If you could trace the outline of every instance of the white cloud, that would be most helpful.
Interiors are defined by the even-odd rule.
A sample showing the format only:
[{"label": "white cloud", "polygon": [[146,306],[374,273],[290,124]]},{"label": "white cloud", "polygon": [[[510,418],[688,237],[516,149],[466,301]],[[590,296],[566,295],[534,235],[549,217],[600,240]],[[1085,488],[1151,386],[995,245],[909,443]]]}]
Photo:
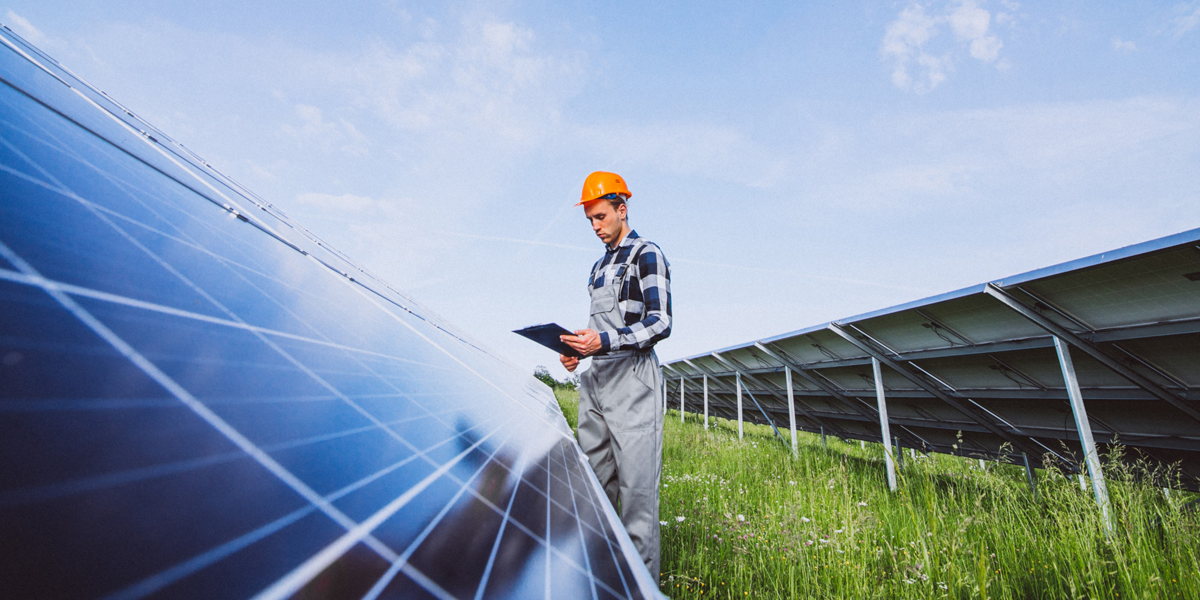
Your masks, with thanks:
[{"label": "white cloud", "polygon": [[[994,63],[999,70],[1006,70],[1011,65],[1006,61],[998,61],[1004,43],[991,30],[992,14],[979,6],[975,0],[958,0],[930,14],[922,4],[911,4],[903,9],[897,19],[888,24],[881,46],[881,55],[893,61],[892,82],[899,88],[924,93],[933,89],[946,80],[955,65],[954,54],[964,49],[970,57],[988,64]],[[958,46],[941,44],[942,51],[934,50],[940,30],[948,25]],[[1015,20],[1009,13],[997,13],[996,22],[1011,25]],[[910,73],[910,69],[916,70],[917,75]],[[1009,10],[1016,10],[1013,3]]]},{"label": "white cloud", "polygon": [[40,46],[44,44],[47,37],[28,20],[9,9],[6,14],[6,19],[13,30],[32,44]]},{"label": "white cloud", "polygon": [[1119,37],[1114,37],[1111,41],[1111,45],[1114,50],[1119,52],[1130,53],[1137,50],[1136,44],[1132,41],[1127,41],[1123,40]]},{"label": "white cloud", "polygon": [[965,0],[949,16],[949,22],[954,33],[961,40],[971,41],[985,37],[988,33],[991,17],[989,12],[976,6],[973,1]]},{"label": "white cloud", "polygon": [[1177,10],[1181,10],[1182,13],[1174,19],[1176,37],[1185,34],[1200,26],[1200,3],[1193,2],[1191,6],[1181,5]]},{"label": "white cloud", "polygon": [[[914,4],[905,8],[897,19],[888,25],[881,50],[884,55],[892,57],[895,61],[892,79],[894,84],[902,89],[909,89],[913,82],[907,66],[915,52],[918,56],[918,60],[925,55],[923,48],[932,36],[936,34],[937,20],[927,16],[922,5]],[[937,85],[933,83],[929,89]]]},{"label": "white cloud", "polygon": [[295,113],[301,123],[297,126],[290,124],[284,124],[280,127],[284,134],[299,142],[304,146],[321,148],[326,151],[337,150],[358,157],[366,155],[368,151],[369,140],[351,123],[344,119],[329,121],[324,118],[321,110],[315,106],[300,104],[295,106]]}]

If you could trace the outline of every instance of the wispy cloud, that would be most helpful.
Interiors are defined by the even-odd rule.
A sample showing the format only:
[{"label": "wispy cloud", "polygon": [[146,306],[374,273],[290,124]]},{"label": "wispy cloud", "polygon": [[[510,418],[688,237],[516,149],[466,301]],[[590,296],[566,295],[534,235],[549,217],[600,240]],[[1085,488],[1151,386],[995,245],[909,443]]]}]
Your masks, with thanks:
[{"label": "wispy cloud", "polygon": [[1119,37],[1114,37],[1111,41],[1111,46],[1115,51],[1125,53],[1131,53],[1137,50],[1136,44],[1132,41],[1128,41],[1124,40]]},{"label": "wispy cloud", "polygon": [[1176,9],[1179,13],[1173,22],[1175,27],[1175,36],[1181,36],[1197,28],[1200,24],[1200,2],[1193,2],[1189,4],[1179,5]]},{"label": "wispy cloud", "polygon": [[[930,11],[920,4],[914,3],[904,8],[896,19],[887,26],[880,50],[883,58],[893,62],[892,81],[897,88],[925,94],[946,81],[956,62],[956,56],[965,51],[969,57],[1002,70],[1008,68],[1008,63],[999,57],[1004,44],[992,29],[993,14],[980,6],[975,0],[959,0]],[[997,12],[994,16],[996,24],[1012,24],[1015,18],[1011,13]],[[937,38],[945,26],[949,28],[956,43],[938,43]],[[1013,10],[1017,6],[1010,2],[1004,5]]]},{"label": "wispy cloud", "polygon": [[33,44],[41,46],[46,42],[46,36],[28,20],[9,9],[5,16],[6,24],[18,34]]},{"label": "wispy cloud", "polygon": [[281,126],[283,133],[298,142],[303,146],[316,147],[326,151],[337,150],[358,158],[368,153],[369,139],[346,119],[326,120],[318,107],[301,104],[295,106],[295,113],[299,121],[297,125],[286,123]]}]

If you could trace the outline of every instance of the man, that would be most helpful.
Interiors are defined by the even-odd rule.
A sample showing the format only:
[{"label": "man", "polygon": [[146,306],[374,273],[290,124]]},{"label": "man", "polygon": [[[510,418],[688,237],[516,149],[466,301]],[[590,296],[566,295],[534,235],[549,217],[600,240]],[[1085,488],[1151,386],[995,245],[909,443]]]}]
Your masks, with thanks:
[{"label": "man", "polygon": [[[590,368],[582,374],[579,406],[578,439],[596,475],[653,577],[659,577],[659,545],[658,496],[662,457],[663,398],[662,376],[653,345],[669,336],[671,329],[670,267],[660,248],[629,229],[627,201],[631,195],[623,179],[615,173],[595,172],[586,178],[580,203],[595,233],[606,246],[606,254],[593,266],[588,286],[591,297],[589,327],[561,338],[582,355],[593,357]],[[560,356],[564,368],[574,373],[580,359]]]}]

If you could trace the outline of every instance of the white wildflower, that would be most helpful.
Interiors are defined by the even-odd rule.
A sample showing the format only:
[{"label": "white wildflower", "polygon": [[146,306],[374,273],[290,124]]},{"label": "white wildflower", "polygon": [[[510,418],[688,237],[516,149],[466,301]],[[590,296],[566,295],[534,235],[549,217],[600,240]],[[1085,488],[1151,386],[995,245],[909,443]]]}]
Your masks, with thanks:
[{"label": "white wildflower", "polygon": [[857,505],[863,507],[865,507],[869,504],[865,501],[861,501],[857,503]]},{"label": "white wildflower", "polygon": [[744,515],[740,514],[738,514],[737,517],[738,521],[744,522],[745,520],[745,519]]},{"label": "white wildflower", "polygon": [[659,521],[660,525],[662,526],[666,526],[668,523],[668,521],[662,520],[663,521]]},{"label": "white wildflower", "polygon": [[805,517],[801,517],[801,522],[807,523],[811,521],[809,518]]}]

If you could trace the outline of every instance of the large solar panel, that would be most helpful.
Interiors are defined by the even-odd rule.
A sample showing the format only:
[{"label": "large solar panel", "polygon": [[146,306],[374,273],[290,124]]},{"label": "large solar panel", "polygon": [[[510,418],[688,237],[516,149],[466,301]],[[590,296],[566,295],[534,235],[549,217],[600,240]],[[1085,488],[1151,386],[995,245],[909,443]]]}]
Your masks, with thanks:
[{"label": "large solar panel", "polygon": [[1131,450],[1127,456],[1181,469],[1182,480],[1163,480],[1161,484],[1200,489],[1200,228],[1156,240],[902,305],[667,363],[668,397],[678,404],[682,384],[686,411],[703,412],[703,377],[709,378],[709,413],[735,419],[738,378],[747,394],[743,419],[788,428],[786,369],[791,370],[797,429],[877,442],[882,441],[873,366],[879,360],[891,434],[901,445],[926,451],[990,457],[1020,464],[1027,455],[1036,466],[1046,457],[1068,470],[1081,468],[1084,456],[1053,338],[1066,340],[1091,427],[1101,452],[1118,443]]},{"label": "large solar panel", "polygon": [[583,458],[548,388],[476,345],[429,312],[322,243],[303,228],[4,28],[0,33],[0,582],[1,598],[594,598],[656,597],[658,590]]}]

